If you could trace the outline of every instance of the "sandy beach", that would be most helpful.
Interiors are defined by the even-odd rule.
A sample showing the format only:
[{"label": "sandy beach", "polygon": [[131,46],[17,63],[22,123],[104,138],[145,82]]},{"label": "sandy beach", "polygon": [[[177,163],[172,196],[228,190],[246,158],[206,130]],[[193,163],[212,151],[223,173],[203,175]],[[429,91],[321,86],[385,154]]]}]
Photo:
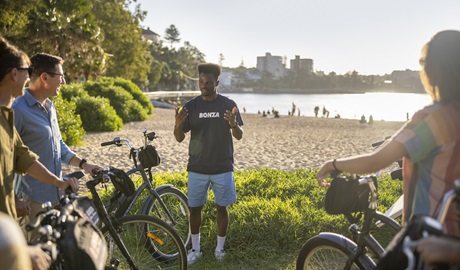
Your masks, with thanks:
[{"label": "sandy beach", "polygon": [[[288,116],[283,116],[279,118],[268,118],[255,114],[242,114],[244,125],[244,135],[242,140],[238,141],[234,140],[235,154],[235,170],[243,170],[267,167],[275,169],[286,170],[317,168],[326,160],[357,154],[363,154],[373,151],[371,144],[393,134],[402,126],[403,122],[389,122],[377,121],[373,125],[359,124],[358,120]],[[161,157],[161,163],[153,172],[177,172],[184,171],[187,166],[189,134],[182,143],[176,142],[173,135],[174,109],[155,108],[152,116],[147,121],[126,123],[121,131],[109,132],[87,133],[82,145],[70,147],[80,156],[102,166],[112,166],[126,170],[132,167],[132,162],[129,158],[129,151],[128,147],[100,146],[102,142],[109,141],[116,137],[128,139],[133,146],[140,147],[143,142],[142,130],[155,131],[160,138],[153,141]],[[63,173],[68,173],[73,170],[66,167]]]}]

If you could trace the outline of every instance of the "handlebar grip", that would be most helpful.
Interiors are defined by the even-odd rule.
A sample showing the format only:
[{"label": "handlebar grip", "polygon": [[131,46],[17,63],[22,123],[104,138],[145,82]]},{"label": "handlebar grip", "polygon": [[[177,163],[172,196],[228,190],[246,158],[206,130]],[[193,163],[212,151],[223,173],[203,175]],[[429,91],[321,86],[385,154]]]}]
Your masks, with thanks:
[{"label": "handlebar grip", "polygon": [[105,142],[101,143],[101,146],[105,146],[112,145],[116,143],[115,141],[107,141],[109,142]]},{"label": "handlebar grip", "polygon": [[398,169],[393,171],[390,173],[392,179],[395,180],[403,180],[402,171],[402,169]]},{"label": "handlebar grip", "polygon": [[26,226],[26,230],[29,231],[33,230],[39,227],[41,223],[46,216],[47,212],[41,212],[36,216],[36,220],[32,223],[27,224]]},{"label": "handlebar grip", "polygon": [[381,141],[373,143],[372,144],[371,146],[374,147],[380,146],[381,145],[386,141],[391,138],[391,136],[387,136],[386,138],[385,136],[385,139]]},{"label": "handlebar grip", "polygon": [[62,176],[62,179],[65,181],[69,180],[69,179],[74,177],[74,178],[78,179],[82,178],[85,174],[81,171],[78,171]]}]

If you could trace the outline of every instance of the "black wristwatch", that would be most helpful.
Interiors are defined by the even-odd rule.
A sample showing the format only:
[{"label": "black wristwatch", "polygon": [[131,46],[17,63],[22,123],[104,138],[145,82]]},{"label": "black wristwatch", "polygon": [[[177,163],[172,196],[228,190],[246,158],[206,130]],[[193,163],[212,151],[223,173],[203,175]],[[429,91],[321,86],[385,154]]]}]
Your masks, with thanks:
[{"label": "black wristwatch", "polygon": [[84,163],[87,163],[87,160],[85,159],[81,159],[80,163],[79,164],[79,168],[82,169],[84,168],[82,167]]}]

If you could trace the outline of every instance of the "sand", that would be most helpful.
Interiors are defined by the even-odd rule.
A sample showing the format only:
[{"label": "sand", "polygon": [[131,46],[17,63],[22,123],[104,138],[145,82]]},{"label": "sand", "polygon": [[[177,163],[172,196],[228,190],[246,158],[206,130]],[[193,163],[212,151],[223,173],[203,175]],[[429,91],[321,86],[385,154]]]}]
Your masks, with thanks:
[{"label": "sand", "polygon": [[[242,114],[244,135],[240,141],[234,140],[235,156],[235,170],[257,169],[265,167],[282,170],[311,169],[316,169],[329,159],[337,158],[366,153],[373,151],[371,144],[391,135],[402,126],[403,122],[375,122],[371,125],[361,124],[357,120],[290,116],[282,116],[278,118],[269,118],[254,114]],[[157,149],[161,157],[161,164],[154,168],[154,172],[182,172],[186,169],[188,154],[189,133],[183,143],[178,143],[173,136],[174,118],[174,109],[155,108],[153,114],[148,121],[140,122],[134,122],[125,124],[120,132],[90,132],[86,134],[83,145],[71,147],[78,155],[101,166],[112,166],[126,170],[132,167],[132,162],[129,158],[129,151],[128,147],[100,146],[102,142],[109,141],[116,137],[127,139],[137,148],[143,144],[143,130],[154,131],[160,138],[154,140],[153,144]],[[64,173],[72,172],[76,169],[65,167]]]}]

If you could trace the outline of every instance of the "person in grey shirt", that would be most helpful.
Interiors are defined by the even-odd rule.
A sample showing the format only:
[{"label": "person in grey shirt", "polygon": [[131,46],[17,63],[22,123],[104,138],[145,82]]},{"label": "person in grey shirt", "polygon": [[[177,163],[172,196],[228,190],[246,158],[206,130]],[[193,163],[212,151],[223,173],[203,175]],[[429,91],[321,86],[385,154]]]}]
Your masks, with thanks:
[{"label": "person in grey shirt", "polygon": [[[63,61],[61,57],[40,53],[31,57],[33,71],[29,85],[22,97],[18,97],[14,102],[12,107],[15,111],[15,126],[23,142],[34,152],[40,156],[39,160],[43,163],[45,167],[57,176],[62,178],[62,163],[68,164],[82,169],[91,174],[92,170],[100,167],[85,160],[79,157],[63,142],[59,127],[55,108],[49,97],[58,95],[60,86],[65,83],[62,65]],[[37,213],[41,211],[41,204],[48,201],[53,204],[57,203],[60,197],[60,192],[56,187],[42,182],[28,175],[27,174],[19,183],[17,190],[17,196],[27,203],[29,208],[29,216],[21,217],[19,221],[23,228],[29,223],[34,221]],[[24,231],[28,240],[32,240],[35,234],[34,232],[30,233]]]}]

